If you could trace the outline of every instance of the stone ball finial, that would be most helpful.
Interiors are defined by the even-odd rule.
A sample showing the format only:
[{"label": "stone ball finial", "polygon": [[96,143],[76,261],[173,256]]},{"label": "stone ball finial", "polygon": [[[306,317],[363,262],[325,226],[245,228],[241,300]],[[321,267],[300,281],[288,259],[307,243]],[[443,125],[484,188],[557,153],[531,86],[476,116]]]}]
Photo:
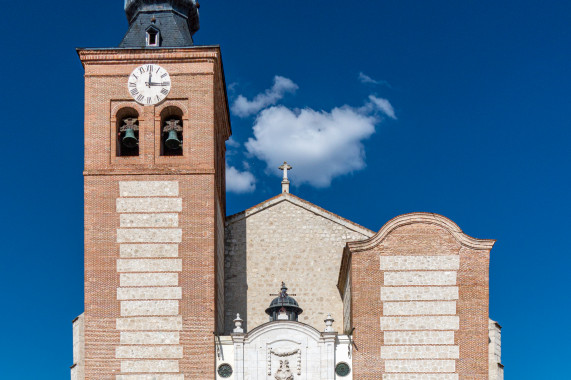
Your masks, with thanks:
[{"label": "stone ball finial", "polygon": [[332,323],[333,325],[334,320],[331,315],[331,313],[329,313],[327,317],[324,321],[326,326],[324,331],[327,332],[333,332]]},{"label": "stone ball finial", "polygon": [[242,327],[242,322],[244,321],[240,318],[240,314],[238,313],[236,317],[233,321],[235,325],[235,327],[233,331],[235,333],[243,333],[244,331]]}]

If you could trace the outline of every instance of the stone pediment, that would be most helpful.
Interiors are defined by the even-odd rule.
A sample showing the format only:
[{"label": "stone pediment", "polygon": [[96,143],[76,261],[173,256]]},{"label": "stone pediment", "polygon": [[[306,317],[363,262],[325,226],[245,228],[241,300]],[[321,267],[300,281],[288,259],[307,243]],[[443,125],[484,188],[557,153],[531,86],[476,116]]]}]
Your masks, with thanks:
[{"label": "stone pediment", "polygon": [[330,221],[338,224],[348,229],[368,237],[375,235],[375,232],[358,224],[348,220],[340,216],[326,210],[314,204],[289,193],[283,193],[259,204],[239,213],[226,217],[226,224],[229,225],[237,222],[243,219],[265,211],[283,202],[287,202],[303,209],[309,212],[322,217]]}]

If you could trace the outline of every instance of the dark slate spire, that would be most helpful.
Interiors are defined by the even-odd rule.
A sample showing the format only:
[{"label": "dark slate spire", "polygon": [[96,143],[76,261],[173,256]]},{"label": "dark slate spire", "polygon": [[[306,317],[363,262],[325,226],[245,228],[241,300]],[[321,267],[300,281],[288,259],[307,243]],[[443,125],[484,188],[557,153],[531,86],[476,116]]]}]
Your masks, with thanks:
[{"label": "dark slate spire", "polygon": [[125,0],[125,10],[129,24],[129,28],[119,47],[128,48],[184,47],[193,45],[192,35],[200,28],[198,11],[199,5],[197,0]]}]

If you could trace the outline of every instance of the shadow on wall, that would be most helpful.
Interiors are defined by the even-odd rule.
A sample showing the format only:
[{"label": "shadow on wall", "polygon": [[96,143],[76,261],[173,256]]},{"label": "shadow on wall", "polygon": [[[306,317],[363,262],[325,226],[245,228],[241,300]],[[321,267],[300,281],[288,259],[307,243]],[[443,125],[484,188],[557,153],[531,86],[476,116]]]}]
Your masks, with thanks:
[{"label": "shadow on wall", "polygon": [[225,229],[225,236],[224,285],[224,305],[225,311],[224,334],[228,335],[232,333],[234,326],[234,321],[238,312],[244,321],[242,326],[245,332],[250,331],[248,330],[247,299],[248,288],[247,279],[247,237],[246,222],[247,218],[241,218],[237,221],[229,224]]}]

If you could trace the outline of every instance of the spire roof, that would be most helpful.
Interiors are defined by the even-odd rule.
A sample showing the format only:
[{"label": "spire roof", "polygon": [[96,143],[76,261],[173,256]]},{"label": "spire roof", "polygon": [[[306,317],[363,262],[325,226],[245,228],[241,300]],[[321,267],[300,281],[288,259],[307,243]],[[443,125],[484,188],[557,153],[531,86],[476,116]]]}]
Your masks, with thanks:
[{"label": "spire roof", "polygon": [[199,5],[196,0],[125,0],[125,11],[129,24],[129,28],[119,47],[136,48],[182,47],[193,46],[193,34],[200,28],[198,11]]}]

